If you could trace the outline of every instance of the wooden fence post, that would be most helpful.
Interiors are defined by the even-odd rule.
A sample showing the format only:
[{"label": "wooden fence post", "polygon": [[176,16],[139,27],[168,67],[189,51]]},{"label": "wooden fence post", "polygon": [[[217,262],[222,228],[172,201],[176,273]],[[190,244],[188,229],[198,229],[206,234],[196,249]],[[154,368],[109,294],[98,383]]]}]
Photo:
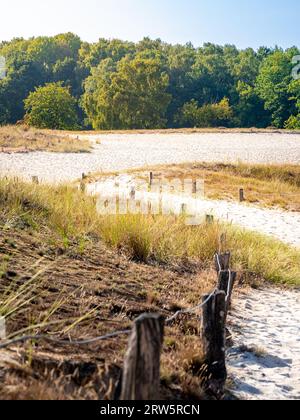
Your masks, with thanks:
[{"label": "wooden fence post", "polygon": [[32,176],[32,182],[37,185],[39,184],[39,180],[38,176]]},{"label": "wooden fence post", "polygon": [[227,297],[226,300],[226,315],[229,310],[230,310],[231,306],[232,293],[236,279],[237,273],[229,270],[224,270],[219,272],[218,285],[218,289],[225,292]]},{"label": "wooden fence post", "polygon": [[193,194],[197,194],[197,181],[193,180],[192,187],[192,192]]},{"label": "wooden fence post", "polygon": [[188,208],[187,204],[183,203],[181,206],[181,215],[187,215],[188,209]]},{"label": "wooden fence post", "polygon": [[217,398],[222,398],[224,394],[224,389],[227,377],[227,373],[225,355],[226,338],[225,337],[226,303],[226,294],[222,291],[218,291],[207,301],[209,295],[203,296],[203,302],[206,302],[202,310],[202,318],[201,335],[203,344],[204,356],[204,361],[206,368],[203,374],[203,380],[202,385],[205,391]]},{"label": "wooden fence post", "polygon": [[242,187],[239,191],[239,200],[240,202],[244,202],[245,200],[244,190]]},{"label": "wooden fence post", "polygon": [[214,222],[214,216],[212,215],[206,215],[206,223],[209,224],[213,224]]},{"label": "wooden fence post", "polygon": [[164,334],[164,317],[157,314],[144,314],[137,319],[134,324],[132,333],[129,341],[129,345],[125,360],[122,382],[121,400],[126,400],[133,401],[138,400],[149,401],[159,399],[160,381],[160,357]]},{"label": "wooden fence post", "polygon": [[80,190],[84,193],[86,190],[86,184],[83,182],[81,182],[80,185]]},{"label": "wooden fence post", "polygon": [[218,254],[215,254],[215,265],[217,273],[221,272],[219,271],[229,270],[230,266],[231,254],[230,252],[227,252],[223,254],[216,253]]},{"label": "wooden fence post", "polygon": [[154,177],[153,172],[150,172],[149,177],[149,185],[152,186],[153,185],[153,181]]}]

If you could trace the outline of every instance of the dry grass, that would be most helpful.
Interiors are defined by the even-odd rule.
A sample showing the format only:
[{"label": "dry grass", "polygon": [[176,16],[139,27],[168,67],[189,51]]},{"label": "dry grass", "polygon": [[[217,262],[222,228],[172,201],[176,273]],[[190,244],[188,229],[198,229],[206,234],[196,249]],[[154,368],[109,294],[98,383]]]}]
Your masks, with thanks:
[{"label": "dry grass", "polygon": [[91,143],[87,140],[80,140],[69,137],[67,134],[60,133],[60,134],[52,132],[48,130],[40,130],[23,126],[5,126],[0,128],[0,152],[9,153],[26,153],[36,151],[43,151],[61,153],[86,153],[90,152],[92,148]]},{"label": "dry grass", "polygon": [[[125,171],[134,175],[139,178],[148,179],[149,171],[153,171],[156,178],[176,179],[200,179],[205,181],[205,196],[210,199],[231,200],[235,201],[239,199],[239,189],[244,188],[246,202],[270,207],[278,207],[292,211],[300,211],[300,165],[253,165],[241,163],[235,165],[231,164],[187,163],[188,164],[168,165],[160,165],[153,167]],[[94,174],[87,180],[91,182],[103,177],[103,174]],[[115,173],[108,175],[117,175]]]},{"label": "dry grass", "polygon": [[[0,314],[7,316],[8,334],[12,337],[26,332],[50,334],[60,337],[70,336],[74,339],[97,336],[116,330],[128,328],[137,316],[146,312],[159,312],[168,317],[178,310],[198,304],[202,295],[214,287],[216,276],[212,267],[212,256],[216,250],[228,248],[233,251],[233,266],[238,270],[245,270],[244,279],[251,282],[264,279],[285,283],[299,284],[300,272],[300,253],[275,241],[225,225],[204,225],[192,228],[186,226],[183,219],[141,216],[103,217],[96,213],[94,200],[69,186],[53,187],[0,179],[0,269],[1,279]],[[0,354],[0,399],[112,399],[127,345],[127,337],[81,348],[56,346],[42,342],[37,346],[33,342],[19,347],[16,353]],[[162,357],[162,399],[204,399],[199,378],[202,368],[202,350],[199,338],[199,322],[197,318],[184,315],[172,326],[167,328]]]},{"label": "dry grass", "polygon": [[[194,227],[186,226],[184,218],[145,215],[101,216],[96,213],[95,199],[84,194],[69,186],[52,187],[43,185],[38,186],[21,182],[15,182],[3,179],[0,183],[0,206],[6,214],[6,224],[18,222],[39,229],[45,228],[55,232],[56,239],[64,249],[68,249],[69,245],[76,243],[79,250],[83,249],[90,237],[97,236],[114,249],[122,250],[133,259],[146,263],[174,264],[179,265],[189,259],[205,266],[211,262],[215,251],[221,247],[232,250],[234,260],[236,268],[271,281],[282,283],[299,284],[300,272],[300,252],[275,240],[225,224],[217,223],[210,225],[204,224]],[[219,239],[223,238],[221,245]]]}]

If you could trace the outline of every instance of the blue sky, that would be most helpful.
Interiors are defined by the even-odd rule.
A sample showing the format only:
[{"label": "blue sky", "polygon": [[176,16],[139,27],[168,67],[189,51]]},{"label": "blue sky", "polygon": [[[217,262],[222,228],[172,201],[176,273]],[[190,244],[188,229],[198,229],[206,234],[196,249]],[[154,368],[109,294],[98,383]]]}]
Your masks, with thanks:
[{"label": "blue sky", "polygon": [[16,36],[27,37],[41,35],[52,35],[63,32],[71,31],[79,34],[84,41],[96,41],[99,37],[114,38],[137,41],[146,36],[153,38],[159,38],[172,43],[184,43],[191,41],[195,46],[199,46],[206,42],[212,42],[221,44],[233,43],[240,47],[257,47],[263,45],[273,46],[277,44],[284,47],[295,45],[300,46],[300,0],[141,0],[2,0],[0,12],[0,40],[8,40]]}]

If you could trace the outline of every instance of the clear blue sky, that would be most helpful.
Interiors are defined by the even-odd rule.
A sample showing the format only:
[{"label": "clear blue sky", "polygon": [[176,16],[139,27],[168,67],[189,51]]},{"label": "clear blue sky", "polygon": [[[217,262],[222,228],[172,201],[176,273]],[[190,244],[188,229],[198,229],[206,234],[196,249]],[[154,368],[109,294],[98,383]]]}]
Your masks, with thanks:
[{"label": "clear blue sky", "polygon": [[63,32],[71,31],[80,35],[83,40],[90,41],[96,41],[99,37],[114,38],[137,41],[146,36],[153,38],[159,38],[172,43],[184,43],[191,41],[195,46],[199,46],[206,42],[212,42],[221,44],[233,43],[240,47],[267,45],[272,47],[276,44],[285,47],[300,44],[300,0],[160,0],[2,0],[0,11],[0,40],[8,40],[17,36],[27,37],[42,35],[52,35]]}]

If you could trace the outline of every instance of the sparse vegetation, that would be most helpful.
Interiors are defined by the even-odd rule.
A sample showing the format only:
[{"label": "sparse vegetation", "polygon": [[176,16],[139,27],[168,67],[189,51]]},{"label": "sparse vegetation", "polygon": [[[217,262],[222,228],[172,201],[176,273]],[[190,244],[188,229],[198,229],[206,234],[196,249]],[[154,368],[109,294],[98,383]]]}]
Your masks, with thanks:
[{"label": "sparse vegetation", "polygon": [[17,152],[20,153],[25,153],[33,151],[42,151],[62,153],[86,153],[90,152],[92,148],[91,143],[87,140],[79,140],[66,135],[45,130],[40,130],[23,126],[4,126],[0,128],[0,152],[11,153]]},{"label": "sparse vegetation", "polygon": [[183,218],[145,215],[103,216],[96,214],[95,198],[89,197],[70,186],[51,187],[47,186],[35,186],[21,182],[15,183],[9,180],[1,180],[0,185],[0,204],[5,212],[7,220],[18,220],[18,223],[41,227],[41,225],[51,230],[63,247],[67,249],[70,245],[76,243],[81,249],[89,237],[95,235],[115,249],[121,249],[133,259],[144,262],[156,262],[166,264],[177,264],[189,258],[205,265],[210,263],[215,251],[219,249],[221,236],[227,239],[222,245],[232,250],[235,263],[237,268],[260,276],[266,280],[284,283],[299,283],[300,274],[298,265],[300,257],[300,253],[296,250],[277,241],[263,236],[257,233],[245,231],[236,227],[220,223],[209,225],[205,224],[195,227],[186,226]]},{"label": "sparse vegetation", "polygon": [[[275,207],[281,207],[288,210],[296,211],[300,210],[300,165],[271,165],[257,164],[257,165],[241,163],[237,164],[209,163],[186,163],[188,164],[168,165],[161,165],[151,168],[154,173],[155,177],[170,179],[174,178],[201,179],[205,179],[205,196],[211,199],[232,200],[236,201],[239,197],[238,192],[240,188],[244,188],[246,202],[256,204]],[[150,168],[148,172],[144,169],[129,171],[139,177],[147,179]],[[91,177],[97,179],[97,174]]]}]

